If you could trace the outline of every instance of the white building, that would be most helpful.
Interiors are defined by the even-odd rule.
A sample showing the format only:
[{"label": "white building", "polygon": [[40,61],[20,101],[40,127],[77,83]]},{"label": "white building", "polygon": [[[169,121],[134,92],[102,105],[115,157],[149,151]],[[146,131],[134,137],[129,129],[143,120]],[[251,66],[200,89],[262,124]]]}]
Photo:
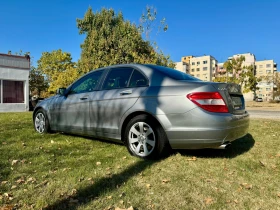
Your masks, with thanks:
[{"label": "white building", "polygon": [[29,82],[30,60],[30,56],[20,56],[4,54],[0,54],[0,112],[14,112],[29,111]]},{"label": "white building", "polygon": [[190,58],[190,73],[191,75],[200,79],[204,81],[212,81],[214,78],[218,62],[217,61],[213,56],[209,55],[204,55],[206,56],[194,57]]}]

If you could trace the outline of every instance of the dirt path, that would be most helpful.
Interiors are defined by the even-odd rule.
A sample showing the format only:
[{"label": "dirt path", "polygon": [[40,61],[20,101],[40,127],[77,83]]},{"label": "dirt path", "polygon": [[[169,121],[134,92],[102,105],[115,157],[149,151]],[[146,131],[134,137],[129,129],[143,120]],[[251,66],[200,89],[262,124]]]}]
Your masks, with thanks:
[{"label": "dirt path", "polygon": [[280,113],[280,103],[276,103],[262,102],[258,102],[252,101],[254,102],[245,102],[246,106],[246,110],[255,110],[272,111],[279,111]]}]

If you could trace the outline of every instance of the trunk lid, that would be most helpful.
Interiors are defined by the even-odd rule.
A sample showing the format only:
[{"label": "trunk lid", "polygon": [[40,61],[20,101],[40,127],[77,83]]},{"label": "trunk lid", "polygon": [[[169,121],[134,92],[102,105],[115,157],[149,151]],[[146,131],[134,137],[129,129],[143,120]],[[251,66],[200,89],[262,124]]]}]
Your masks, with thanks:
[{"label": "trunk lid", "polygon": [[214,83],[212,84],[222,96],[224,98],[225,102],[227,105],[230,113],[235,114],[244,114],[245,112],[245,103],[243,95],[241,89],[240,85],[232,83]]}]

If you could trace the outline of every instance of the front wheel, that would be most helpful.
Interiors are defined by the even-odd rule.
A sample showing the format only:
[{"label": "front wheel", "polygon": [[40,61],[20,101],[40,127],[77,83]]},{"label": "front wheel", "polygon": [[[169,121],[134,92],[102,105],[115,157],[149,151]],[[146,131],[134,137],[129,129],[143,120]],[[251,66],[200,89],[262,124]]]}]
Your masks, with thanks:
[{"label": "front wheel", "polygon": [[158,158],[163,155],[163,153],[167,151],[168,143],[165,133],[162,127],[153,118],[146,115],[139,115],[130,120],[126,128],[125,133],[125,143],[129,152],[133,155],[142,158],[147,159],[151,159]]},{"label": "front wheel", "polygon": [[37,132],[42,134],[43,133],[48,133],[50,132],[50,128],[48,119],[46,113],[41,109],[37,111],[34,118],[34,127]]}]

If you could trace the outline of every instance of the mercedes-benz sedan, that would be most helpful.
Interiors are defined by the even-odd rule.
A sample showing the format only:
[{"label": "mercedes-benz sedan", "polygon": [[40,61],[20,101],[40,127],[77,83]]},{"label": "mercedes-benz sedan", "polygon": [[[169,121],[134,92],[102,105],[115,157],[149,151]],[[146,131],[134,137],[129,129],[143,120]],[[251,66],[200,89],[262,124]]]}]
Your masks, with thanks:
[{"label": "mercedes-benz sedan", "polygon": [[224,148],[234,140],[246,135],[249,124],[249,115],[245,109],[244,99],[239,85],[222,83],[206,82],[197,79],[187,74],[165,67],[153,65],[125,64],[98,69],[90,72],[79,79],[67,88],[60,88],[55,96],[46,99],[38,104],[34,110],[33,118],[35,130],[40,133],[55,131],[91,136],[122,142],[126,145],[129,152],[133,155],[144,158],[152,158],[161,156],[168,147],[178,149]]}]

